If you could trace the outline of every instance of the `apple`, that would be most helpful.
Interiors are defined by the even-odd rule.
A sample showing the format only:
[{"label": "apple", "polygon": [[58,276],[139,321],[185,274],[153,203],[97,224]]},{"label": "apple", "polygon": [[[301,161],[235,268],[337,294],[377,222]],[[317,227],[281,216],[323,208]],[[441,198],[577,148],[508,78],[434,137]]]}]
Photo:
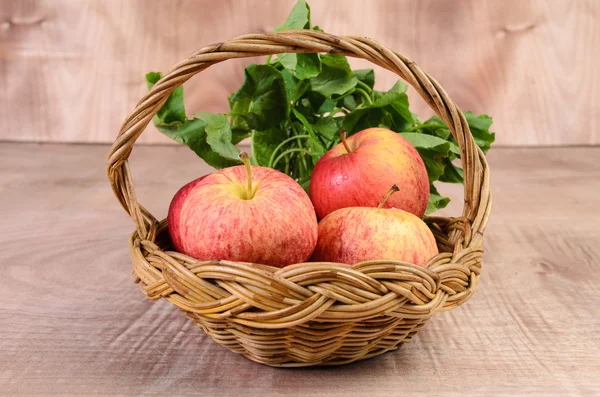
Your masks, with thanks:
[{"label": "apple", "polygon": [[341,132],[342,142],[323,155],[316,164],[312,173],[310,187],[310,196],[320,220],[334,211],[345,207],[376,207],[387,190],[394,184],[401,187],[401,191],[388,200],[385,207],[402,209],[422,218],[426,210],[430,192],[428,176],[424,163],[417,151],[407,140],[395,132],[382,128],[369,128],[355,134],[346,139],[345,132]]},{"label": "apple", "polygon": [[367,207],[352,207],[339,209],[329,214],[319,223],[318,234],[318,242],[311,260],[319,262],[333,262],[353,264],[369,260],[384,259],[394,259],[419,265],[423,265],[431,258],[439,253],[433,233],[420,218],[404,210],[393,208],[384,208],[385,204],[393,193],[399,190],[395,184],[386,194],[377,208]]},{"label": "apple", "polygon": [[303,262],[310,258],[317,241],[318,225],[314,208],[307,194],[298,183],[288,176],[274,169],[251,165],[246,153],[241,153],[244,165],[225,168],[185,185],[174,197],[169,209],[169,230],[174,246],[178,251],[200,260],[219,259],[257,263],[281,267],[291,264]]},{"label": "apple", "polygon": [[199,183],[208,175],[205,175],[188,183],[178,190],[178,191],[173,198],[169,207],[167,220],[168,228],[172,243],[176,250],[182,252],[181,233],[179,232],[180,228],[181,210],[183,203],[185,202],[188,195],[194,188]]}]

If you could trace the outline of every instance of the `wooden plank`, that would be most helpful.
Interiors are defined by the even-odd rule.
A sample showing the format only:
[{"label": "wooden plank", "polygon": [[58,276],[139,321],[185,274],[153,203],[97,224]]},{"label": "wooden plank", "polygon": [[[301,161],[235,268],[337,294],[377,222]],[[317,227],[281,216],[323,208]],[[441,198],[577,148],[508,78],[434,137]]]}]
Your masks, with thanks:
[{"label": "wooden plank", "polygon": [[[496,149],[489,156],[493,178],[494,208],[485,243],[486,250],[482,281],[472,300],[456,310],[436,315],[410,344],[378,358],[338,368],[283,370],[257,365],[216,345],[166,301],[150,302],[132,281],[126,241],[133,225],[110,192],[103,167],[107,146],[16,144],[0,144],[0,220],[2,284],[0,288],[0,395],[140,395],[145,394],[243,396],[282,396],[286,395],[347,396],[443,395],[448,396],[600,396],[600,297],[596,291],[600,280],[600,239],[597,195],[600,190],[600,148],[558,149]],[[131,154],[138,196],[156,216],[165,215],[169,200],[180,185],[210,170],[186,148],[141,146]],[[455,199],[447,214],[459,214],[461,186],[443,188]]]},{"label": "wooden plank", "polygon": [[[462,0],[401,0],[393,2],[385,0],[312,0],[312,20],[332,33],[370,36],[408,55],[439,81],[462,108],[494,115],[500,145],[583,145],[600,144],[600,115],[596,110],[600,104],[600,70],[597,66],[600,40],[600,2],[587,0],[526,0],[521,2]],[[184,0],[168,6],[161,0],[68,0],[38,1],[0,0],[0,140],[90,142],[112,142],[120,124],[145,92],[144,73],[154,70],[166,71],[199,47],[249,32],[270,31],[284,20],[294,1],[262,0]],[[186,85],[186,101],[189,113],[201,111],[223,112],[227,110],[227,95],[241,85],[244,66],[257,59],[225,62],[204,72]],[[388,89],[396,79],[390,72],[378,70],[377,88]],[[141,137],[141,142],[167,142],[166,138],[154,131]],[[417,112],[426,118],[431,112],[410,93]],[[367,62],[353,61],[354,67],[368,67]]]}]

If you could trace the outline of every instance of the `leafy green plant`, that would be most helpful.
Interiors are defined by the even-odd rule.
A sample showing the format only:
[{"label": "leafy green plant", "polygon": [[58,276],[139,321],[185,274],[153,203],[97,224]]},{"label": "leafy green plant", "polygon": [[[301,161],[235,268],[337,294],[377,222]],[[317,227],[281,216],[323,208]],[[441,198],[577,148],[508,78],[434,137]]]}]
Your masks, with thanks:
[{"label": "leafy green plant", "polygon": [[[430,213],[447,205],[450,199],[442,196],[434,186],[434,182],[463,183],[463,170],[453,162],[460,157],[460,151],[446,124],[437,115],[423,122],[410,111],[406,84],[399,80],[388,92],[374,90],[375,76],[373,69],[352,70],[345,56],[331,54],[281,54],[267,58],[266,64],[253,64],[246,67],[242,86],[229,96],[230,112],[225,114],[199,113],[189,120],[184,109],[183,87],[176,88],[153,120],[158,130],[176,141],[186,145],[211,166],[218,169],[239,164],[239,150],[235,145],[246,138],[250,138],[253,164],[275,168],[294,178],[307,190],[312,170],[319,158],[328,150],[339,142],[339,130],[345,129],[349,136],[368,127],[384,127],[399,133],[415,146],[425,163],[429,176],[431,196],[427,210]],[[492,117],[464,112],[477,144],[486,152],[496,137],[490,130]],[[306,29],[321,30],[311,25],[309,5],[303,0],[298,0],[285,23],[275,30]],[[160,79],[161,73],[152,72],[145,75],[149,88]]]}]

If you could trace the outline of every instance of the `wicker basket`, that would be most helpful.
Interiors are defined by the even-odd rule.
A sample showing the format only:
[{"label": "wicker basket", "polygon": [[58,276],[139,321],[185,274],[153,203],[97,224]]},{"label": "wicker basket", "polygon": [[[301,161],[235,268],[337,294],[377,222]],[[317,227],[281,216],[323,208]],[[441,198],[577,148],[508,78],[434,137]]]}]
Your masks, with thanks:
[{"label": "wicker basket", "polygon": [[[218,343],[257,362],[273,366],[338,365],[369,358],[397,348],[411,339],[435,312],[454,308],[469,299],[477,286],[481,267],[483,234],[490,210],[489,172],[484,155],[474,142],[466,120],[460,110],[436,81],[421,70],[413,61],[373,40],[362,37],[338,36],[316,31],[302,30],[277,33],[250,34],[204,48],[196,52],[163,77],[139,103],[123,124],[108,156],[108,176],[116,196],[134,221],[136,228],[129,242],[135,280],[150,299],[165,298],[178,307]],[[391,260],[370,261],[351,266],[333,263],[303,263],[280,269],[262,265],[224,261],[199,261],[171,250],[166,220],[158,221],[136,199],[128,161],[134,143],[174,89],[204,69],[228,59],[283,53],[340,53],[341,54],[365,59],[394,72],[407,81],[449,126],[460,147],[464,173],[465,201],[462,215],[455,218],[426,218],[438,242],[440,253],[423,266]]]}]

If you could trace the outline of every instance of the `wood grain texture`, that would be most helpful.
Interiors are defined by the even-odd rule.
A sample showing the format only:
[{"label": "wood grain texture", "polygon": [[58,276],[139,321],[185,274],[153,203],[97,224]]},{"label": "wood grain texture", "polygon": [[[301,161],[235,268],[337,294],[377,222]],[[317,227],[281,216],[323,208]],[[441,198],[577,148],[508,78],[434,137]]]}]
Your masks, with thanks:
[{"label": "wood grain texture", "polygon": [[[600,70],[597,66],[600,41],[600,2],[593,0],[527,0],[521,1],[479,0],[372,0],[311,0],[313,20],[331,33],[369,36],[408,55],[439,81],[462,108],[494,115],[499,145],[583,145],[600,144]],[[294,0],[184,0],[165,3],[160,0],[0,0],[0,140],[90,142],[112,142],[120,124],[145,91],[144,74],[152,70],[166,71],[199,47],[249,32],[270,31],[284,20]],[[204,72],[186,85],[187,112],[227,110],[227,95],[241,85],[244,65],[261,59],[241,59],[221,64]],[[377,85],[379,89],[388,89],[396,79],[390,72],[379,70]],[[142,136],[142,142],[168,142],[166,138],[156,132]],[[431,111],[411,94],[416,110],[425,118]],[[354,67],[368,67],[367,62],[353,61]]]},{"label": "wood grain texture", "polygon": [[[395,352],[344,367],[285,370],[260,366],[215,344],[167,301],[148,301],[132,281],[127,239],[133,225],[110,192],[103,165],[108,146],[28,144],[0,144],[0,218],[4,222],[0,230],[2,282],[0,293],[0,395],[140,395],[145,394],[239,396],[392,396],[396,395],[467,396],[600,396],[600,297],[596,291],[600,282],[600,237],[598,212],[600,185],[600,148],[558,149],[495,149],[488,155],[493,177],[494,212],[486,234],[486,251],[481,282],[473,298],[459,309],[439,314],[411,342]],[[131,159],[138,196],[156,216],[166,214],[168,202],[180,185],[210,170],[185,147],[138,147],[134,150]],[[455,199],[444,215],[458,214],[461,203],[461,186],[444,186],[443,191]]]}]

